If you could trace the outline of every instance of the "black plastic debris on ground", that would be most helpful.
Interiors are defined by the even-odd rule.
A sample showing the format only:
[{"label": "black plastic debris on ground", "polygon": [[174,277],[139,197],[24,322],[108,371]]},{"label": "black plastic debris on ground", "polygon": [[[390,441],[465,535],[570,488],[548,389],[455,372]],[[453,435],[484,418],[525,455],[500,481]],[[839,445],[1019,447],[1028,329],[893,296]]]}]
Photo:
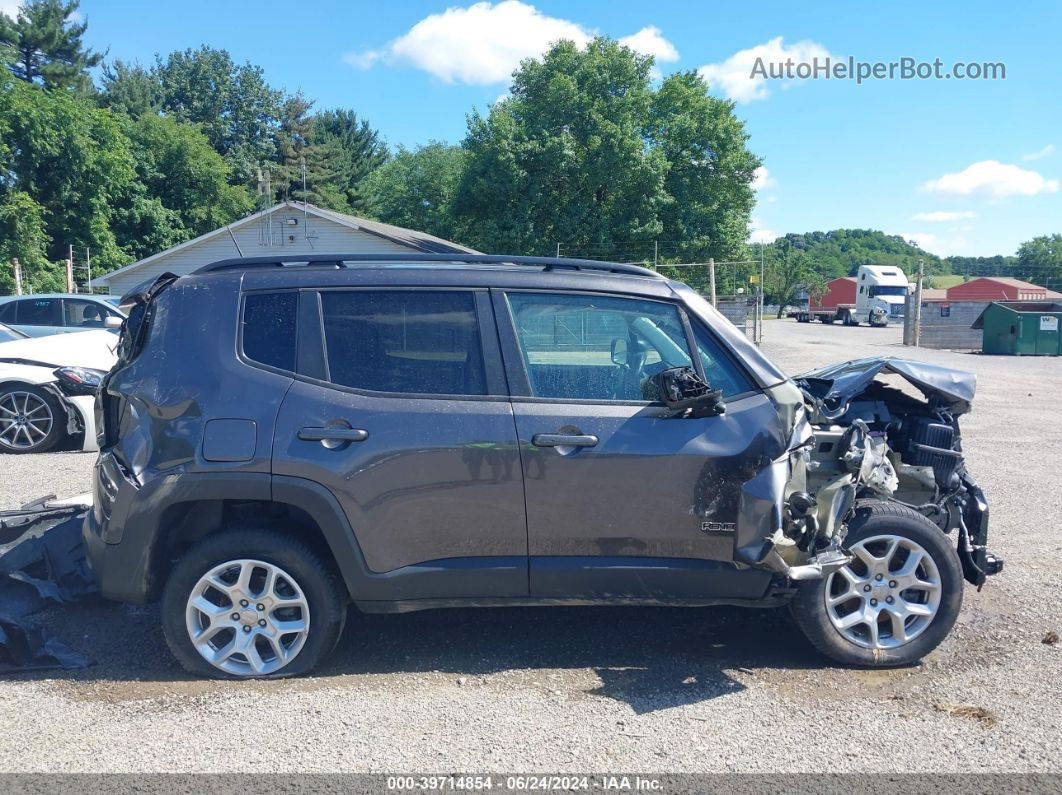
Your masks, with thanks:
[{"label": "black plastic debris on ground", "polygon": [[48,668],[82,668],[94,663],[89,658],[50,636],[46,629],[27,618],[50,601],[62,603],[78,600],[95,592],[95,583],[87,564],[81,540],[81,527],[87,508],[81,505],[59,506],[50,503],[55,497],[48,497],[28,504],[15,511],[0,511],[0,672],[36,670]]}]

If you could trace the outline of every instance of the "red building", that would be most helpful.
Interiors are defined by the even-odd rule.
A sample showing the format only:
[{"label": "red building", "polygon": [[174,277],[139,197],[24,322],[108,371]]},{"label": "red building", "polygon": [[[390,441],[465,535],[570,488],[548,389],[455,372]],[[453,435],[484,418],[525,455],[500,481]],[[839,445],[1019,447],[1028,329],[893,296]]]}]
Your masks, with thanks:
[{"label": "red building", "polygon": [[1018,279],[1007,277],[979,277],[947,289],[947,301],[1042,301],[1059,295],[1043,287]]}]

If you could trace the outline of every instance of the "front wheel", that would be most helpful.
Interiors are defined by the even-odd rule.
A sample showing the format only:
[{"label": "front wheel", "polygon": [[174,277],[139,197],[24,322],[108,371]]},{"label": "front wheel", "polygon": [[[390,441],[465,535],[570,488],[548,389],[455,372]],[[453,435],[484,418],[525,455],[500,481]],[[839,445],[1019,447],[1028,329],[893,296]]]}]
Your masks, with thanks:
[{"label": "front wheel", "polygon": [[162,623],[167,644],[184,668],[194,674],[216,678],[277,678],[307,673],[335,647],[345,622],[346,602],[337,577],[315,552],[285,533],[264,529],[245,528],[221,531],[196,544],[179,560],[167,582],[162,599]]},{"label": "front wheel", "polygon": [[14,384],[0,388],[0,452],[21,453],[45,452],[55,447],[66,435],[67,416],[59,400],[47,391],[37,386]]},{"label": "front wheel", "polygon": [[939,527],[914,510],[894,503],[870,502],[859,508],[844,543],[854,560],[822,580],[802,582],[790,608],[799,627],[818,650],[842,664],[877,667],[893,667],[914,663],[936,648],[949,633],[960,611],[963,593],[963,575],[957,553]]}]

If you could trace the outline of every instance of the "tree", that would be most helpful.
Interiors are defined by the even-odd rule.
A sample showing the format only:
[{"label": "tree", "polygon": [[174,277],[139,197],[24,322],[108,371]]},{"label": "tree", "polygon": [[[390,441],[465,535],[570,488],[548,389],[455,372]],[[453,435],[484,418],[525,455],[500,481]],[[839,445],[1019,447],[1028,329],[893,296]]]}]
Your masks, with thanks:
[{"label": "tree", "polygon": [[371,128],[367,120],[359,119],[353,110],[336,109],[323,111],[313,116],[310,138],[328,162],[331,172],[331,182],[341,194],[347,210],[358,211],[364,207],[364,188],[366,178],[388,159],[387,149],[377,132]]},{"label": "tree", "polygon": [[655,238],[663,229],[659,213],[671,203],[665,189],[667,159],[658,148],[647,146],[646,131],[652,100],[650,81],[651,60],[605,38],[597,38],[582,50],[569,40],[556,43],[540,61],[526,59],[513,77],[509,98],[494,105],[485,117],[475,110],[469,118],[464,146],[469,159],[454,200],[454,211],[469,231],[470,243],[480,249],[526,254],[552,254],[558,241],[581,252],[611,248],[618,241]]},{"label": "tree", "polygon": [[157,77],[152,71],[137,63],[126,63],[120,59],[103,66],[102,85],[98,98],[101,105],[136,118],[147,112],[157,113],[161,106],[161,86]]},{"label": "tree", "polygon": [[283,92],[273,89],[266,83],[262,69],[249,63],[236,65],[227,51],[202,46],[197,50],[190,49],[171,53],[165,61],[158,57],[154,71],[160,86],[161,110],[179,120],[199,124],[211,145],[229,164],[233,184],[253,185],[260,164],[276,157],[275,133],[279,127]]},{"label": "tree", "polygon": [[285,99],[281,109],[279,130],[276,135],[277,165],[271,174],[272,189],[276,200],[295,199],[342,212],[349,210],[348,197],[344,182],[342,157],[333,142],[319,143],[314,132],[314,118],[309,115],[313,103],[298,93]]},{"label": "tree", "polygon": [[18,257],[22,273],[22,284],[24,292],[38,292],[61,291],[65,286],[65,271],[62,265],[49,262],[45,252],[50,241],[45,230],[43,210],[29,195],[21,191],[11,191],[0,204],[0,294],[11,294],[16,291],[11,260]]},{"label": "tree", "polygon": [[66,258],[68,244],[80,251],[89,246],[100,265],[121,265],[128,261],[128,255],[121,250],[112,227],[116,207],[128,198],[136,183],[133,159],[117,118],[107,110],[97,108],[90,100],[65,91],[47,91],[38,86],[16,80],[0,81],[0,128],[5,146],[0,147],[0,195],[9,197],[17,190],[29,196],[39,207],[44,231],[48,239],[46,258],[53,261]]},{"label": "tree", "polygon": [[765,259],[765,295],[778,304],[777,318],[781,318],[786,306],[792,303],[799,292],[803,290],[818,294],[824,291],[826,279],[816,271],[806,253],[793,245],[792,241],[783,238],[773,246],[770,257]]},{"label": "tree", "polygon": [[92,92],[92,83],[87,71],[101,62],[103,55],[83,46],[82,38],[87,28],[87,21],[77,21],[78,0],[25,0],[14,19],[0,12],[0,44],[14,48],[18,57],[10,66],[16,78],[33,83],[39,82],[48,88],[76,89],[84,93]]},{"label": "tree", "polygon": [[1062,233],[1036,237],[1022,244],[1018,250],[1015,268],[1022,278],[1055,290],[1062,288]]},{"label": "tree", "polygon": [[676,242],[670,250],[685,262],[704,262],[710,257],[722,260],[743,259],[749,217],[756,201],[751,185],[755,170],[762,162],[745,147],[748,137],[743,124],[734,114],[734,103],[710,97],[703,79],[694,72],[683,72],[665,78],[653,96],[648,127],[648,139],[664,156],[668,164],[664,187],[671,200],[667,211],[661,215],[663,239]]},{"label": "tree", "polygon": [[139,258],[212,230],[241,216],[253,207],[253,198],[245,187],[228,185],[229,169],[222,158],[210,146],[205,136],[197,126],[146,112],[135,119],[126,118],[123,127],[134,163],[137,180],[126,205],[119,209],[116,224],[119,241],[130,254]]},{"label": "tree", "polygon": [[525,60],[513,77],[509,98],[495,105],[486,116],[473,112],[464,145],[470,156],[453,205],[477,248],[544,254],[553,253],[558,243],[574,254],[609,257],[652,250],[652,240],[662,237],[671,244],[672,259],[741,258],[753,199],[751,181],[760,161],[746,149],[747,134],[733,113],[733,104],[709,97],[705,82],[693,72],[672,75],[655,90],[650,77],[654,60],[608,39],[599,37],[582,49],[571,42],[558,42],[539,60]]},{"label": "tree", "polygon": [[369,215],[389,223],[420,230],[447,239],[458,239],[463,236],[456,224],[451,205],[464,170],[466,154],[462,148],[434,141],[413,150],[400,147],[393,158],[370,174],[365,181],[366,209]]}]

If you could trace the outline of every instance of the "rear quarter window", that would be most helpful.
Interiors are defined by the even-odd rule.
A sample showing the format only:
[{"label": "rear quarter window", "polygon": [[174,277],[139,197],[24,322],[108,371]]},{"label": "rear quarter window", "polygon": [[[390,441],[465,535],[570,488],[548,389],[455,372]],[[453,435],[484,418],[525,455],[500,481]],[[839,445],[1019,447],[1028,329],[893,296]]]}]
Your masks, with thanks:
[{"label": "rear quarter window", "polygon": [[296,368],[296,321],[298,293],[290,292],[252,293],[245,296],[244,305],[242,340],[243,355],[249,360],[288,372],[294,372]]}]

